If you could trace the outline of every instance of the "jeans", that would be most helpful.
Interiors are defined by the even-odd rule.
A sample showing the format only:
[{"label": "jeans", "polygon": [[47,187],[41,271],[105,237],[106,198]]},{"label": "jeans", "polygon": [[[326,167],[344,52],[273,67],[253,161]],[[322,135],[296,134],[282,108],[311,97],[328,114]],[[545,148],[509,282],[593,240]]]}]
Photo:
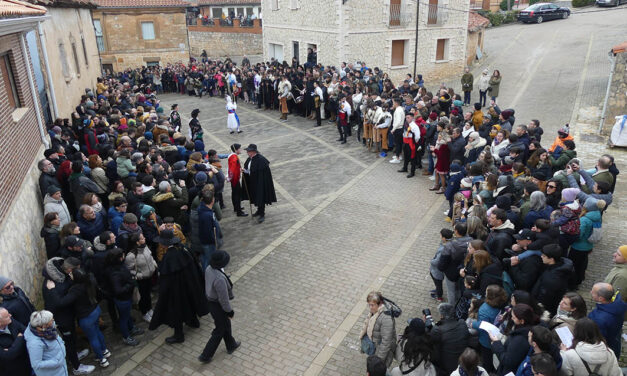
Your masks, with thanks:
[{"label": "jeans", "polygon": [[96,306],[96,308],[86,317],[78,320],[79,325],[87,337],[90,344],[95,354],[96,359],[102,359],[104,353],[106,349],[105,339],[99,327],[99,317],[101,313],[101,309],[100,306]]},{"label": "jeans", "polygon": [[430,274],[435,286],[436,294],[437,297],[440,298],[443,296],[443,280],[437,279],[430,273]]},{"label": "jeans", "polygon": [[134,327],[133,320],[132,322],[131,314],[132,300],[123,301],[114,299],[114,301],[119,313],[119,321],[120,331],[124,339],[130,337],[130,332]]},{"label": "jeans", "polygon": [[481,91],[481,90],[479,91],[480,95],[479,103],[480,103],[482,107],[485,107],[486,105],[486,101],[487,91]]},{"label": "jeans", "polygon": [[202,247],[203,251],[202,260],[202,267],[203,273],[209,264],[211,257],[211,256],[216,250],[216,246],[213,244],[207,245],[203,244]]},{"label": "jeans", "polygon": [[435,161],[431,152],[428,152],[428,170],[429,174],[433,174]]},{"label": "jeans", "polygon": [[464,91],[464,104],[470,104],[471,98],[471,92],[469,91]]},{"label": "jeans", "polygon": [[457,281],[453,281],[449,280],[445,275],[444,279],[447,291],[447,302],[455,306],[456,303],[460,296],[460,292],[457,287]]}]

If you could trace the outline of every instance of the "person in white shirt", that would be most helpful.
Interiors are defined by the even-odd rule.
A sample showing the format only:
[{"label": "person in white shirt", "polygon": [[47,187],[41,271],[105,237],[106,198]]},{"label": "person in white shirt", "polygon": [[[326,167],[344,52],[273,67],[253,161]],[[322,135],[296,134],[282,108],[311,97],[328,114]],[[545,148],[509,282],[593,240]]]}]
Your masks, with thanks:
[{"label": "person in white shirt", "polygon": [[349,120],[351,113],[351,108],[347,101],[346,102],[346,97],[342,95],[340,98],[340,103],[338,109],[338,129],[340,133],[340,139],[337,141],[341,141],[341,145],[347,143],[347,139],[349,131]]},{"label": "person in white shirt", "polygon": [[417,164],[417,159],[420,137],[420,130],[418,126],[415,122],[413,113],[408,113],[406,116],[407,127],[403,131],[403,149],[404,159],[403,168],[397,171],[400,172],[408,172],[408,164],[411,163],[411,169],[406,177],[409,178],[414,177]]},{"label": "person in white shirt", "polygon": [[381,150],[380,157],[386,157],[388,150],[388,136],[389,128],[392,122],[392,115],[389,111],[389,107],[386,102],[381,109],[381,114],[378,118],[375,126],[377,130],[376,140],[378,144],[376,149]]},{"label": "person in white shirt", "polygon": [[321,88],[320,89],[320,85],[319,81],[314,81],[314,91],[312,94],[314,98],[314,110],[315,114],[316,124],[315,126],[317,127],[321,126],[321,109],[323,105],[322,98],[323,100],[323,92]]},{"label": "person in white shirt", "polygon": [[394,98],[392,107],[393,113],[392,132],[394,143],[394,155],[390,163],[397,164],[401,162],[402,158],[401,153],[403,146],[403,127],[405,119],[405,112],[401,102],[400,98]]}]

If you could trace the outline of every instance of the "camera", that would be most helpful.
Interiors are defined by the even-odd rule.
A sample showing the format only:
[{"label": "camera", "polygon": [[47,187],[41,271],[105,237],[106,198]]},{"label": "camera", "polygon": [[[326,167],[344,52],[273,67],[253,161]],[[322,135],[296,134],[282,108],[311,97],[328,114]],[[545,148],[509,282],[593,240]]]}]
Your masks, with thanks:
[{"label": "camera", "polygon": [[425,326],[427,330],[431,330],[432,329],[434,324],[432,316],[430,309],[426,308],[427,309],[423,309],[422,312],[425,318]]}]

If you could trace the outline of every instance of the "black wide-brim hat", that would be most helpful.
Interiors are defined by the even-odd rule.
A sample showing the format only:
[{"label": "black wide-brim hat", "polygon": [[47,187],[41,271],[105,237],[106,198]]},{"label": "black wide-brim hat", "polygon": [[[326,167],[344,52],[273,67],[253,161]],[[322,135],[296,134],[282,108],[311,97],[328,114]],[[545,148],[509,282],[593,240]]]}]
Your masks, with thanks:
[{"label": "black wide-brim hat", "polygon": [[213,252],[211,256],[210,262],[210,266],[215,269],[219,269],[223,268],[228,264],[230,260],[230,256],[226,251],[218,250],[214,252]]},{"label": "black wide-brim hat", "polygon": [[249,144],[249,146],[245,149],[248,153],[248,151],[253,151],[257,152],[258,151],[257,149],[257,145],[255,144]]}]

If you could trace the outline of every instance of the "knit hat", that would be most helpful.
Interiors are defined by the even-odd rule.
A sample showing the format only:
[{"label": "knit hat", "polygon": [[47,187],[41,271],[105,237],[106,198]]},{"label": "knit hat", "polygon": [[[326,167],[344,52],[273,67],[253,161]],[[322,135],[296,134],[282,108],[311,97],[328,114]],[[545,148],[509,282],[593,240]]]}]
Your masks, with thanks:
[{"label": "knit hat", "polygon": [[52,195],[58,192],[62,190],[58,187],[54,185],[50,185],[49,187],[48,185],[46,192],[50,195]]},{"label": "knit hat", "polygon": [[454,163],[450,165],[450,171],[453,172],[461,172],[461,166],[459,164],[455,163]]},{"label": "knit hat", "polygon": [[0,276],[0,289],[1,289],[10,282],[13,280],[9,278],[4,276]]},{"label": "knit hat", "polygon": [[147,140],[153,140],[153,133],[149,131],[145,131],[147,132],[144,132],[144,138]]},{"label": "knit hat", "polygon": [[569,124],[566,124],[558,130],[558,134],[561,136],[565,137],[569,135]]},{"label": "knit hat", "polygon": [[472,179],[468,177],[466,177],[462,179],[460,184],[462,188],[471,188],[472,186]]},{"label": "knit hat", "polygon": [[155,211],[153,207],[149,205],[143,205],[140,210],[141,217],[144,218],[151,214],[151,213]]},{"label": "knit hat", "polygon": [[596,211],[598,211],[604,209],[607,203],[603,200],[596,200],[598,199],[592,197],[588,197],[583,205],[587,212]]},{"label": "knit hat", "polygon": [[156,109],[156,113],[158,114],[162,114],[164,112],[163,107],[159,107]]},{"label": "knit hat", "polygon": [[123,217],[123,222],[125,223],[134,224],[132,223],[137,223],[138,220],[136,215],[132,213],[126,213]]},{"label": "knit hat", "polygon": [[[619,247],[618,250],[624,258],[627,258],[627,245],[623,245]],[[0,279],[2,278],[1,276]]]},{"label": "knit hat", "polygon": [[194,179],[198,185],[205,183],[207,180],[207,175],[205,172],[199,171],[201,172],[197,172],[194,178]]},{"label": "knit hat", "polygon": [[429,119],[433,121],[437,119],[438,116],[436,112],[431,112],[429,115]]},{"label": "knit hat", "polygon": [[511,200],[509,196],[507,195],[501,195],[496,198],[495,202],[496,206],[500,209],[506,210],[510,210],[511,208]]},{"label": "knit hat", "polygon": [[580,189],[576,188],[567,188],[563,190],[562,191],[562,199],[565,201],[570,202],[574,201],[577,195],[580,191]]}]

